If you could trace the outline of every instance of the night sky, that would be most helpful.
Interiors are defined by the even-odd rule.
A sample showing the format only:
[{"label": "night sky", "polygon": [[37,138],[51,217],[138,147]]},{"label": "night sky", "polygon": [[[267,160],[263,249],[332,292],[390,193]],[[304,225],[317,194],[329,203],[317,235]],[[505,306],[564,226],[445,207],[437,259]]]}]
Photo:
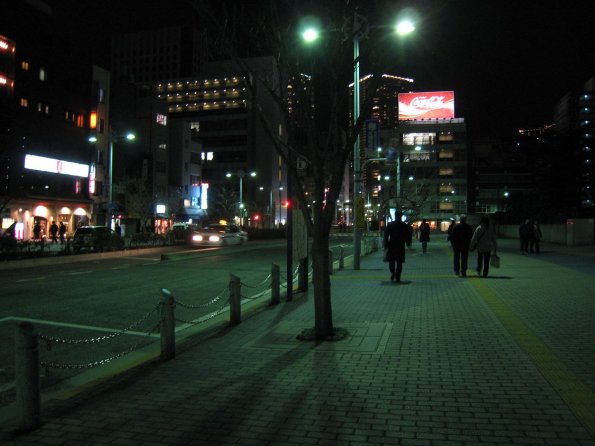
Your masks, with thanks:
[{"label": "night sky", "polygon": [[[520,128],[534,128],[553,122],[553,109],[557,101],[568,91],[580,91],[584,83],[595,74],[595,0],[425,0],[393,2],[378,0],[366,0],[363,9],[373,24],[389,21],[394,13],[410,6],[420,15],[416,32],[396,47],[391,73],[415,78],[417,91],[455,90],[455,115],[466,119],[470,135],[475,138],[512,135]],[[214,4],[220,8],[221,2],[186,0],[155,1],[107,0],[94,4],[61,0],[57,4],[68,11],[72,22],[79,24],[81,32],[90,32],[95,38],[102,33],[94,25],[101,23],[104,32],[110,29],[125,31],[129,26],[158,25],[167,8],[179,15],[178,8]],[[252,0],[241,5],[252,10],[243,19],[246,26],[261,14],[258,5],[266,0]],[[363,55],[373,42],[362,42],[360,47]],[[307,11],[310,0],[298,2],[303,12]],[[362,75],[366,73],[366,63],[362,62]],[[279,0],[279,5],[289,0]]]},{"label": "night sky", "polygon": [[433,90],[455,90],[455,116],[466,118],[471,134],[475,136],[507,135],[519,128],[534,128],[553,121],[553,109],[557,101],[568,91],[579,91],[587,80],[595,74],[595,1],[508,0],[494,1],[449,0],[451,1],[418,1],[422,16],[415,39],[407,49],[410,59],[406,60],[403,74],[415,78],[418,88]]}]

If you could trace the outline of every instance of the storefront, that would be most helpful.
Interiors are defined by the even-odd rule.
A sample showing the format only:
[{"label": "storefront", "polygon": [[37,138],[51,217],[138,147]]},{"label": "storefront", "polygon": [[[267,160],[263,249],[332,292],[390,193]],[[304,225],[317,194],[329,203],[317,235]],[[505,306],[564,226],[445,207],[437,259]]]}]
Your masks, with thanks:
[{"label": "storefront", "polygon": [[54,220],[58,225],[62,222],[66,227],[66,235],[72,235],[77,227],[90,224],[91,222],[91,203],[56,202],[27,200],[12,200],[4,211],[2,222],[2,232],[11,231],[14,236],[17,240],[23,240],[44,239],[48,237],[49,228]]}]

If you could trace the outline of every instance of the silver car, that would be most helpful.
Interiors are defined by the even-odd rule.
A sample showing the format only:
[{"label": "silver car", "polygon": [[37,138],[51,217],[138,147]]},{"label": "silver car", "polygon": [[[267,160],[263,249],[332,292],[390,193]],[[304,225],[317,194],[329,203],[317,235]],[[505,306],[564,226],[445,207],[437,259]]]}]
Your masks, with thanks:
[{"label": "silver car", "polygon": [[192,234],[190,238],[190,244],[197,246],[218,246],[237,245],[245,243],[248,239],[248,234],[236,225],[230,224],[211,224],[201,230],[195,231]]}]

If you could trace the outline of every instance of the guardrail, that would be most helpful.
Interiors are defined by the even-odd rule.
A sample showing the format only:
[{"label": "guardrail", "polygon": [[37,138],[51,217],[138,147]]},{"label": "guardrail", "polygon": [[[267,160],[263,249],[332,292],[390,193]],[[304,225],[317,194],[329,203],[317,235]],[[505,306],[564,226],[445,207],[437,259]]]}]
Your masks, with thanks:
[{"label": "guardrail", "polygon": [[[38,332],[36,327],[30,322],[18,323],[15,328],[15,370],[17,431],[30,431],[35,429],[41,424],[40,415],[41,396],[40,391],[40,369],[44,369],[48,376],[50,369],[88,369],[105,365],[140,348],[147,337],[160,336],[160,359],[165,361],[175,358],[176,348],[176,323],[192,326],[199,325],[220,315],[229,307],[229,325],[240,325],[242,317],[241,310],[244,303],[255,300],[270,292],[270,305],[280,304],[281,288],[291,286],[297,281],[297,291],[307,291],[312,272],[308,259],[303,258],[291,277],[281,277],[279,265],[272,264],[271,273],[258,283],[252,284],[242,282],[241,278],[232,273],[227,287],[207,302],[196,304],[179,300],[169,289],[161,288],[161,298],[155,306],[138,320],[115,332],[107,335],[90,338],[70,338],[54,336]],[[61,363],[49,361],[40,361],[39,344],[45,345],[47,351],[51,351],[52,346],[60,344],[69,346],[97,344],[113,340],[147,323],[151,329],[138,333],[142,338],[117,353],[97,360],[81,363]],[[194,319],[186,320],[176,316],[176,307],[189,311],[208,308],[217,305],[216,309],[207,315]],[[364,242],[363,254],[368,254],[378,249],[379,243],[377,239]],[[344,269],[344,249],[342,245],[338,249],[338,268]],[[334,264],[334,250],[329,250],[330,271],[332,275]],[[244,296],[241,291],[246,288],[252,289],[252,296]]]}]

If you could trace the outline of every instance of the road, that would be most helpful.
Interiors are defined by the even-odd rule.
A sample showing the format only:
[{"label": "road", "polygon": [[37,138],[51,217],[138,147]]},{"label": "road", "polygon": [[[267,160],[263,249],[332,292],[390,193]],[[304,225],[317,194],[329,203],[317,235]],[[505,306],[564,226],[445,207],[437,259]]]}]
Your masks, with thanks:
[{"label": "road", "polygon": [[[45,342],[40,345],[40,360],[52,365],[46,370],[50,373],[42,379],[42,386],[47,387],[84,369],[99,361],[158,340],[157,327],[159,316],[157,308],[162,296],[161,289],[171,290],[179,304],[175,307],[179,330],[187,321],[195,321],[226,306],[230,273],[240,277],[242,284],[242,296],[251,296],[269,289],[272,263],[279,264],[283,283],[286,277],[286,241],[262,242],[253,241],[243,246],[206,249],[189,249],[162,261],[160,253],[127,257],[105,258],[85,261],[85,255],[70,263],[43,266],[13,270],[0,270],[0,279],[3,288],[0,312],[0,396],[0,404],[11,399],[10,393],[14,386],[14,326],[20,322],[30,321],[43,336],[72,342],[67,344],[52,342],[48,351]],[[350,241],[350,237],[338,237],[331,240],[331,248]],[[346,255],[350,252],[350,245],[345,251]]]}]

